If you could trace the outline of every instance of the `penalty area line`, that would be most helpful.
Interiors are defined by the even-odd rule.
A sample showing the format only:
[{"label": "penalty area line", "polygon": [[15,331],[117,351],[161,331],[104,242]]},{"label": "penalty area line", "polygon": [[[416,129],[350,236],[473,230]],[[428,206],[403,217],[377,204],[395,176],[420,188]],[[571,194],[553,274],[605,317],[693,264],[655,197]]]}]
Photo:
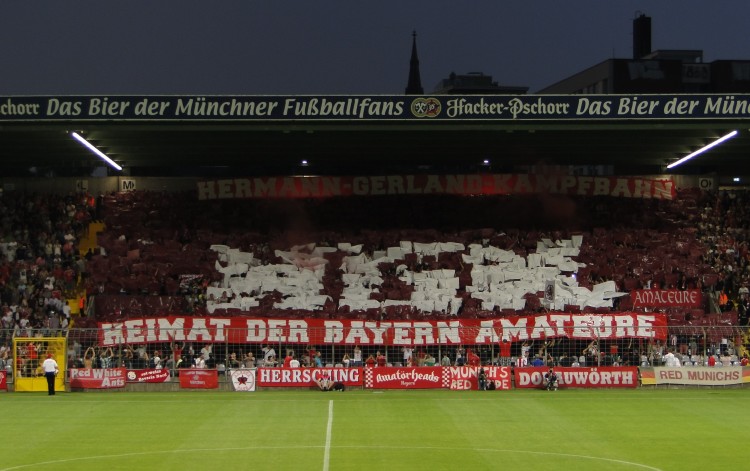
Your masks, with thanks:
[{"label": "penalty area line", "polygon": [[[175,449],[111,454],[105,455],[94,455],[14,465],[0,468],[0,471],[12,471],[33,468],[48,465],[56,465],[87,461],[92,461],[108,459],[126,459],[131,457],[160,455],[217,452],[224,453],[230,451],[281,450],[300,449],[320,449],[319,445],[312,446],[298,445],[291,446],[287,444],[279,446],[248,446],[238,447]],[[582,459],[617,464],[629,467],[643,469],[649,471],[664,471],[660,468],[645,464],[618,459],[577,454],[511,449],[477,448],[422,446],[352,445],[336,447],[344,449],[387,450],[415,451],[450,450],[458,452],[510,453],[534,456],[546,456],[554,458],[562,457],[573,459]],[[330,447],[330,433],[328,433],[326,442],[324,470],[328,471]],[[332,430],[333,410],[333,401],[330,401],[329,409],[328,432]]]}]

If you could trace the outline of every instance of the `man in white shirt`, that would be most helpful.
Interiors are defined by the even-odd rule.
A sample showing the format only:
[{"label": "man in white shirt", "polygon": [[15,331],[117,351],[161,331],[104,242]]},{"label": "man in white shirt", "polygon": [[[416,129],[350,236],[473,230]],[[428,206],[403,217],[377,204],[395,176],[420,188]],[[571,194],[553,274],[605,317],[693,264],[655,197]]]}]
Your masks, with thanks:
[{"label": "man in white shirt", "polygon": [[410,347],[405,347],[407,346],[403,347],[402,346],[403,358],[403,366],[407,366],[411,365],[411,362],[413,354],[413,349]]},{"label": "man in white shirt", "polygon": [[269,345],[268,345],[263,349],[264,353],[264,362],[268,362],[271,357],[275,357],[276,355],[274,348]]},{"label": "man in white shirt", "polygon": [[162,369],[162,361],[160,356],[160,352],[157,350],[152,357],[149,365],[151,368],[158,369]]},{"label": "man in white shirt", "polygon": [[662,358],[664,363],[664,366],[669,367],[679,367],[680,363],[672,351],[672,349],[669,349],[667,354]]},{"label": "man in white shirt", "polygon": [[52,354],[50,353],[44,361],[42,365],[45,377],[47,381],[48,387],[48,395],[55,395],[55,379],[59,371],[59,367]]},{"label": "man in white shirt", "polygon": [[201,350],[201,354],[203,355],[203,358],[207,365],[210,363],[211,359],[212,351],[212,347],[210,344],[206,344]]}]

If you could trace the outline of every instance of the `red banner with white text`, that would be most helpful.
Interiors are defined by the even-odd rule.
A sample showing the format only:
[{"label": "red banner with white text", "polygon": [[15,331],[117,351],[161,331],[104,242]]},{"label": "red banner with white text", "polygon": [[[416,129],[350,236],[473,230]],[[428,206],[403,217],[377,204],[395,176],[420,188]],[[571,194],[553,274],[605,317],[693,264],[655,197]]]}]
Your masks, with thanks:
[{"label": "red banner with white text", "polygon": [[125,387],[127,370],[124,368],[71,368],[69,371],[71,388],[94,389],[104,389],[121,388]]},{"label": "red banner with white text", "polygon": [[6,371],[2,370],[0,372],[0,390],[7,390],[7,386]]},{"label": "red banner with white text", "polygon": [[214,389],[218,388],[218,371],[211,369],[180,369],[179,374],[180,388],[201,389]]},{"label": "red banner with white text", "polygon": [[382,321],[311,319],[284,319],[233,317],[204,317],[174,316],[132,319],[120,322],[99,322],[99,343],[103,346],[150,343],[181,342],[281,343],[306,344],[417,346],[436,345],[479,345],[496,343],[501,340],[518,341],[545,339],[560,337],[582,340],[596,338],[603,340],[625,338],[666,339],[667,317],[663,314],[651,313],[580,314],[553,313],[531,316],[512,316],[493,319],[472,319],[408,321]]},{"label": "red banner with white text", "polygon": [[258,386],[267,387],[308,387],[317,386],[317,382],[326,377],[331,381],[336,382],[340,382],[347,386],[362,386],[363,382],[363,368],[351,368],[335,367],[333,368],[258,368],[257,379]]},{"label": "red banner with white text", "polygon": [[646,178],[634,176],[625,177],[523,174],[465,174],[431,175],[412,175],[364,176],[299,176],[240,178],[201,181],[197,183],[198,198],[202,200],[242,198],[308,198],[342,196],[369,196],[407,194],[413,195],[432,194],[479,195],[536,194],[534,193],[665,199],[671,200],[676,197],[675,181],[671,178]]},{"label": "red banner with white text", "polygon": [[[479,389],[479,381],[478,379],[480,367],[462,366],[464,367],[445,367],[443,373],[448,378],[449,384],[448,388],[452,390],[475,390]],[[484,369],[487,382],[494,382],[494,390],[511,390],[511,367],[484,366]]]},{"label": "red banner with white text", "polygon": [[[638,384],[638,371],[637,367],[567,367],[553,369],[557,374],[559,387],[580,388],[636,388]],[[525,389],[523,388],[539,389],[543,387],[544,381],[544,375],[549,369],[544,367],[514,368],[514,378],[515,388]]]},{"label": "red banner with white text", "polygon": [[373,368],[365,368],[364,375],[366,388],[379,389],[436,389],[449,387],[449,376],[443,374],[444,367],[377,367]]},{"label": "red banner with white text", "polygon": [[634,307],[702,307],[702,292],[698,289],[683,290],[671,289],[650,289],[646,290],[635,290],[630,294]]},{"label": "red banner with white text", "polygon": [[161,383],[169,381],[170,377],[169,370],[161,368],[163,369],[148,369],[128,370],[127,375],[127,382]]}]

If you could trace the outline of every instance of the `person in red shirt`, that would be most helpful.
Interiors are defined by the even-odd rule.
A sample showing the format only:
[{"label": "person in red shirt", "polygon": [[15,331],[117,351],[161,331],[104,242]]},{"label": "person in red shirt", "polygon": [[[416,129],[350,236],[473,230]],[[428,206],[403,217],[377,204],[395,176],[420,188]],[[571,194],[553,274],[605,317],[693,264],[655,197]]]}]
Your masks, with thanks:
[{"label": "person in red shirt", "polygon": [[467,352],[467,364],[470,366],[480,366],[480,358],[472,349],[468,349]]},{"label": "person in red shirt", "polygon": [[375,366],[376,365],[376,361],[373,355],[369,355],[365,362],[366,367],[371,368]]},{"label": "person in red shirt", "polygon": [[333,382],[330,377],[328,373],[324,373],[320,379],[314,380],[318,386],[321,391],[329,391],[333,390]]},{"label": "person in red shirt", "polygon": [[294,357],[294,353],[292,351],[288,351],[286,356],[284,359],[283,363],[283,367],[288,368],[291,366],[290,364]]},{"label": "person in red shirt", "polygon": [[378,367],[385,367],[386,365],[386,358],[379,350],[376,355],[376,362]]},{"label": "person in red shirt", "polygon": [[29,370],[31,370],[33,375],[38,365],[38,356],[37,345],[32,342],[27,343],[28,366]]},{"label": "person in red shirt", "polygon": [[501,366],[509,366],[510,364],[511,352],[511,348],[512,344],[507,339],[503,339],[499,346],[501,361]]},{"label": "person in red shirt", "polygon": [[317,352],[314,346],[310,345],[308,347],[307,353],[311,362],[313,362]]}]

